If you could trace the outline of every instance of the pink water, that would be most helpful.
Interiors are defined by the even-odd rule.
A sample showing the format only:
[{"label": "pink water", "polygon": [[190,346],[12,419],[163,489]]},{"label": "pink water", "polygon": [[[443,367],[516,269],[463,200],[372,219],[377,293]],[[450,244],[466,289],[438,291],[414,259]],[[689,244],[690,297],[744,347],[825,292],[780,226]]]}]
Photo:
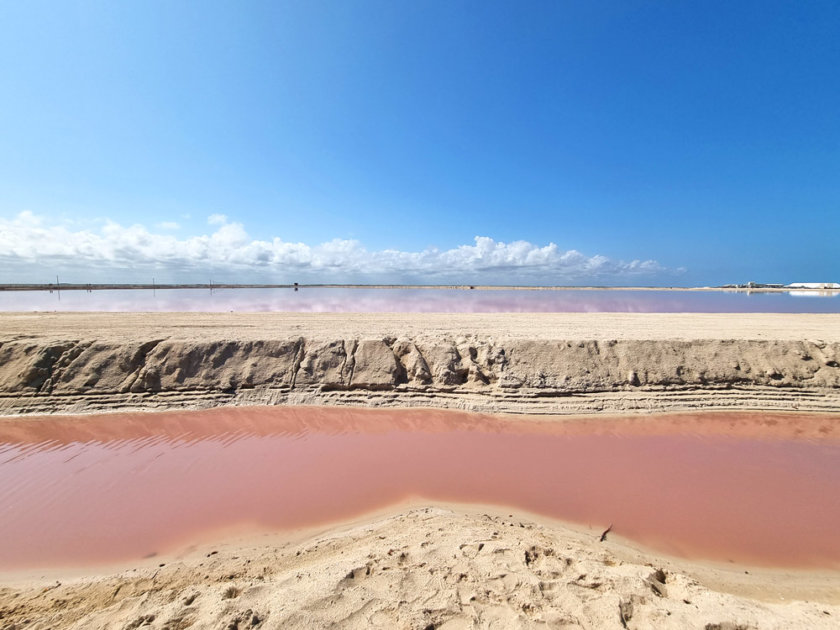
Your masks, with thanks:
[{"label": "pink water", "polygon": [[552,421],[528,419],[514,420],[465,413],[427,410],[376,411],[356,409],[255,407],[172,413],[0,420],[0,568],[82,565],[133,559],[174,549],[206,534],[237,526],[282,530],[337,522],[408,499],[496,504],[600,528],[612,524],[614,533],[665,552],[687,557],[773,566],[840,567],[840,416],[712,413],[693,415]]},{"label": "pink water", "polygon": [[744,292],[636,290],[468,290],[395,288],[383,289],[361,288],[302,288],[298,291],[288,288],[241,289],[198,289],[65,291],[0,291],[0,311],[96,311],[129,312],[143,311],[176,312],[456,312],[745,312],[840,313],[840,291],[832,292],[748,293]]}]

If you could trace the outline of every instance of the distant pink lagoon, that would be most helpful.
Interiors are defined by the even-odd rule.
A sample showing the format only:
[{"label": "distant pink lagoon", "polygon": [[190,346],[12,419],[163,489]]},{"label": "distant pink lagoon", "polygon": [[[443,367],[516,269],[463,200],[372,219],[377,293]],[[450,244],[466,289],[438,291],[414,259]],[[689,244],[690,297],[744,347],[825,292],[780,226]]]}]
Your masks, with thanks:
[{"label": "distant pink lagoon", "polygon": [[840,313],[840,292],[810,292],[760,293],[705,291],[613,290],[408,289],[336,288],[268,289],[199,289],[63,291],[0,291],[0,311],[225,312],[471,312],[483,313],[504,312],[773,312],[796,313]]},{"label": "distant pink lagoon", "polygon": [[586,419],[506,418],[449,411],[421,410],[377,410],[307,407],[248,407],[185,412],[0,419],[0,569],[87,565],[135,559],[176,550],[225,530],[281,531],[332,524],[406,501],[491,504],[590,526],[595,537],[611,523],[615,534],[676,556],[755,565],[839,568],[840,560],[840,416],[797,414],[722,413]]}]

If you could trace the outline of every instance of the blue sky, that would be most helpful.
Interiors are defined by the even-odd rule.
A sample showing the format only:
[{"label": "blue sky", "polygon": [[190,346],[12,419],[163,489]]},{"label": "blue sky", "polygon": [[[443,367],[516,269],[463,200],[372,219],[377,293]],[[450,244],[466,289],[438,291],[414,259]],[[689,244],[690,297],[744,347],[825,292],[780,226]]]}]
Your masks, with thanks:
[{"label": "blue sky", "polygon": [[68,281],[205,280],[206,274],[232,281],[371,281],[690,285],[748,281],[840,281],[840,5],[836,2],[392,2],[6,2],[0,8],[0,282],[48,281],[58,272]]}]

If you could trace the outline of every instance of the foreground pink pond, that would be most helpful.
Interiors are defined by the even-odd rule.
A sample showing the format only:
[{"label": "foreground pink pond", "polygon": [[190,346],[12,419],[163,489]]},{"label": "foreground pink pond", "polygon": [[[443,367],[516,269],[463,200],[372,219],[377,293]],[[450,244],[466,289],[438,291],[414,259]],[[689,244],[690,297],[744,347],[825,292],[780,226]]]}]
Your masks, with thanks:
[{"label": "foreground pink pond", "polygon": [[504,505],[599,528],[612,524],[614,533],[668,553],[695,558],[775,566],[840,567],[840,416],[727,413],[554,421],[504,418],[445,411],[256,407],[190,412],[0,420],[0,569],[85,564],[133,559],[178,548],[214,532],[241,526],[282,530],[337,522],[408,499]]}]

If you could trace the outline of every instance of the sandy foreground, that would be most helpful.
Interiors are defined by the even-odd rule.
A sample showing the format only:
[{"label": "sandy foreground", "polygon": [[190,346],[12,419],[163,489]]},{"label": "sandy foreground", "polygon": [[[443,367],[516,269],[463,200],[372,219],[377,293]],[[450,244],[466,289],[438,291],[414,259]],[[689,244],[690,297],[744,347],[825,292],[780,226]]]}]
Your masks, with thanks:
[{"label": "sandy foreground", "polygon": [[[145,410],[251,404],[332,404],[441,407],[540,414],[633,412],[715,408],[840,411],[840,315],[711,314],[421,314],[4,314],[0,315],[0,414]],[[132,566],[6,575],[0,581],[0,628],[221,628],[340,627],[459,628],[559,627],[578,628],[836,628],[840,623],[840,571],[791,571],[705,564],[663,557],[634,547],[611,534],[601,543],[599,531],[576,528],[497,508],[400,506],[354,523],[282,537],[275,534],[195,547],[180,555],[149,558]]]},{"label": "sandy foreground", "polygon": [[295,536],[267,535],[194,546],[181,555],[148,558],[131,567],[4,576],[0,592],[0,619],[6,628],[362,628],[375,627],[392,628],[836,628],[840,614],[840,575],[836,572],[813,572],[707,565],[662,557],[634,548],[611,534],[601,543],[599,531],[564,526],[498,508],[454,506],[402,506],[360,521],[317,532],[300,532]]}]

